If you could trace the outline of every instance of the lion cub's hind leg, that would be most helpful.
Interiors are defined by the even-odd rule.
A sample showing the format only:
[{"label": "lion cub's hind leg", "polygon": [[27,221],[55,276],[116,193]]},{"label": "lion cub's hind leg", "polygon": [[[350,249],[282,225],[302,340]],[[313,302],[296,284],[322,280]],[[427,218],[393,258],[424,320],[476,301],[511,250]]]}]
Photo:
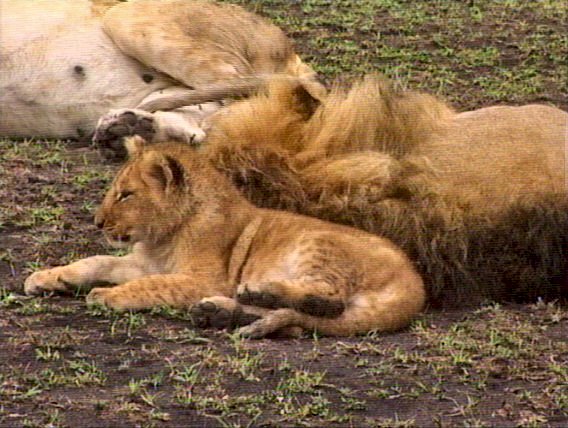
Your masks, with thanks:
[{"label": "lion cub's hind leg", "polygon": [[[280,265],[286,279],[281,279],[274,281],[247,281],[247,277],[237,288],[236,299],[243,304],[257,306],[273,309],[280,308],[292,308],[302,313],[318,317],[333,318],[338,316],[344,311],[349,291],[355,286],[358,276],[348,251],[333,238],[325,234],[318,233],[305,236],[292,243],[289,251],[284,251]],[[271,274],[260,278],[270,278]]]},{"label": "lion cub's hind leg", "polygon": [[194,325],[200,328],[233,329],[233,328],[247,325],[257,320],[267,314],[270,310],[263,308],[240,305],[237,301],[232,298],[221,296],[214,296],[205,298],[191,308],[190,312]]},{"label": "lion cub's hind leg", "polygon": [[[235,299],[221,296],[213,296],[215,297],[205,298],[191,308],[190,313],[193,322],[196,327],[203,328],[210,328],[230,330],[258,322],[273,312],[275,312],[269,309],[239,304]],[[281,337],[298,337],[303,333],[304,329],[298,326],[292,325],[283,325],[282,328],[275,329],[271,329],[269,333],[276,333]]]},{"label": "lion cub's hind leg", "polygon": [[239,285],[237,292],[237,300],[243,304],[273,309],[280,308],[292,308],[303,313],[315,316],[333,318],[339,316],[345,308],[345,288],[340,280],[332,284],[323,280],[314,280],[303,279],[299,280],[290,280],[274,282],[252,283],[243,283]]},{"label": "lion cub's hind leg", "polygon": [[314,331],[329,336],[347,336],[366,333],[374,330],[384,332],[397,330],[407,325],[422,308],[424,301],[424,294],[420,287],[413,290],[407,289],[405,293],[398,293],[389,288],[379,292],[370,291],[358,294],[352,297],[342,314],[335,318],[327,318],[308,315],[289,308],[282,308],[271,311],[261,318],[249,325],[242,327],[237,331],[243,336],[254,339],[262,338],[276,331],[298,327],[308,331]]}]

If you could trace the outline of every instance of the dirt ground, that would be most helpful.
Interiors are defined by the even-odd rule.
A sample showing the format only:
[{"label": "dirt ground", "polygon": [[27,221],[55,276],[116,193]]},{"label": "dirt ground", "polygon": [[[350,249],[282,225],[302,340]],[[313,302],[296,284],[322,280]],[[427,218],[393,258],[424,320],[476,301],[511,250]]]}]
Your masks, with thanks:
[{"label": "dirt ground", "polygon": [[[0,411],[0,427],[260,426],[369,427],[481,426],[568,427],[568,310],[553,303],[537,302],[527,305],[488,304],[484,307],[426,313],[404,332],[345,339],[312,337],[248,341],[229,333],[193,329],[186,312],[162,309],[151,312],[118,314],[98,309],[87,309],[82,294],[30,299],[21,295],[23,280],[34,270],[109,251],[92,222],[93,212],[117,166],[106,163],[85,143],[37,140],[17,141],[0,140]],[[278,23],[296,42],[299,51],[329,82],[336,78],[346,79],[367,71],[381,71],[403,84],[441,95],[463,110],[491,104],[550,103],[568,109],[568,40],[565,29],[567,11],[563,1],[483,0],[476,1],[332,0],[253,0],[238,2]]]}]

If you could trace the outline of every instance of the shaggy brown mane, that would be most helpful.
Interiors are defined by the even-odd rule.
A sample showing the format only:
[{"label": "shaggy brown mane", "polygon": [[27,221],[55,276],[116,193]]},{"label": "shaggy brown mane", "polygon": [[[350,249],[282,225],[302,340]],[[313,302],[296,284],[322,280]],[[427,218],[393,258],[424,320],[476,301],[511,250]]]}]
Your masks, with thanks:
[{"label": "shaggy brown mane", "polygon": [[[486,127],[476,141],[460,141],[461,134],[470,130],[460,128],[470,113],[460,116],[444,103],[429,95],[397,90],[386,80],[371,75],[348,90],[336,86],[322,102],[306,106],[301,85],[290,81],[275,81],[252,99],[235,103],[216,117],[204,149],[218,169],[226,173],[256,205],[265,207],[285,209],[360,228],[389,238],[405,249],[415,261],[427,284],[432,304],[443,307],[476,304],[486,301],[533,301],[538,298],[565,299],[568,294],[566,283],[568,238],[568,200],[564,190],[562,168],[530,164],[531,169],[512,177],[518,167],[506,165],[502,172],[488,166],[474,177],[481,183],[467,187],[469,178],[459,171],[478,168],[459,154],[453,158],[447,156],[444,144],[455,141],[470,159],[493,156],[482,145],[504,137],[492,133],[499,123]],[[543,119],[542,129],[558,129],[564,113],[545,106],[526,106],[528,115],[554,116],[551,126]],[[515,117],[520,113],[512,108],[495,113],[507,116],[504,125],[522,130],[525,120]],[[539,154],[551,138],[545,134],[517,143],[530,145]],[[516,153],[498,152],[495,156],[516,161]]]}]

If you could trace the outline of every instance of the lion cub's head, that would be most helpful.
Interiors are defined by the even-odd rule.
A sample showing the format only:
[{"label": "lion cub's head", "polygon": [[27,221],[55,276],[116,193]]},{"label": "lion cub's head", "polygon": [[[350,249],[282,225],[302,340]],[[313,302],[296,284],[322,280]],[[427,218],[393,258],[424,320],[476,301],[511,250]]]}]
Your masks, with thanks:
[{"label": "lion cub's head", "polygon": [[104,231],[106,237],[113,246],[121,248],[130,246],[138,242],[158,242],[172,234],[191,209],[188,196],[191,186],[190,181],[183,166],[176,156],[163,151],[145,147],[144,139],[134,136],[125,142],[130,159],[118,173],[95,216],[95,224]]}]

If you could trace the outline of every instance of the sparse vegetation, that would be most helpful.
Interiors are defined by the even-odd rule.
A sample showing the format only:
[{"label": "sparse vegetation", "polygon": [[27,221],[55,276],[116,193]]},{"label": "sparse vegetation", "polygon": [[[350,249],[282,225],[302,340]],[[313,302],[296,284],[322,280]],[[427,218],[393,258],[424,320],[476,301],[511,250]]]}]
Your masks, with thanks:
[{"label": "sparse vegetation", "polygon": [[[20,294],[23,280],[33,269],[65,263],[82,256],[104,252],[104,242],[92,224],[92,214],[115,168],[104,163],[91,148],[65,142],[36,140],[14,141],[4,139],[0,141],[0,315],[0,426],[19,427],[50,426],[224,426],[228,427],[285,426],[351,426],[364,427],[481,426],[560,427],[568,425],[568,310],[552,302],[523,305],[488,305],[481,308],[441,313],[427,313],[405,332],[345,339],[307,338],[246,341],[225,332],[194,330],[188,312],[163,307],[150,312],[117,314],[102,307],[85,308],[82,295],[31,299]],[[568,108],[568,38],[565,29],[568,12],[563,0],[477,0],[473,1],[443,0],[237,0],[241,4],[275,21],[293,38],[302,57],[315,66],[328,82],[376,70],[398,79],[400,85],[422,88],[451,100],[461,110],[490,104],[544,102]]]}]

